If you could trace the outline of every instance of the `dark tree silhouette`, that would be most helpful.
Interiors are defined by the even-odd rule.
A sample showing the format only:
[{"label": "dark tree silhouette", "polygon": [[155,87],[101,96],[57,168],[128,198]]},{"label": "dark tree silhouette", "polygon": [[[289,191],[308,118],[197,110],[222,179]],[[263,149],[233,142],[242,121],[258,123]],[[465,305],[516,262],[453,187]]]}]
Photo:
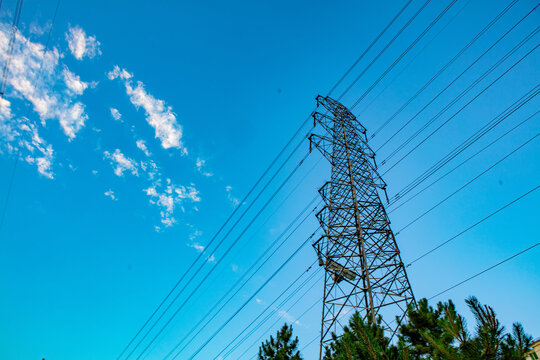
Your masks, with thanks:
[{"label": "dark tree silhouette", "polygon": [[259,349],[258,360],[302,360],[299,351],[297,350],[298,342],[298,338],[296,337],[292,339],[293,330],[292,325],[290,327],[285,323],[281,329],[277,332],[275,340],[271,335],[270,339],[262,343]]}]

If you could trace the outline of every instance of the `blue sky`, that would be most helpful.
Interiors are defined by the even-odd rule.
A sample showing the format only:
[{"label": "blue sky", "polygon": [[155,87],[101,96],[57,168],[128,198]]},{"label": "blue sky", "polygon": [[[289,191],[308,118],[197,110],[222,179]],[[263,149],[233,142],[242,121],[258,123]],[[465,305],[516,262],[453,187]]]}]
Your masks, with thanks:
[{"label": "blue sky", "polygon": [[[223,223],[315,106],[315,96],[327,92],[403,5],[399,2],[164,2],[120,1],[60,2],[47,53],[43,53],[57,1],[26,0],[23,7],[0,113],[0,201],[7,206],[0,234],[0,355],[7,359],[98,359],[115,358]],[[329,178],[329,165],[314,151],[242,237],[240,232],[309,149],[306,141],[217,252],[203,255],[207,265],[181,298],[215,265],[216,269],[144,356],[148,359],[160,359],[186,334],[314,197],[318,188]],[[530,39],[430,126],[424,133],[380,168],[391,198],[420,174],[538,84],[538,35]],[[353,110],[371,135],[511,1],[460,0]],[[540,184],[539,145],[537,137],[396,236],[405,264]],[[538,194],[536,190],[407,269],[416,297],[431,296],[538,241]],[[370,141],[380,162],[535,29],[540,15],[535,10],[386,145],[380,146],[533,7],[534,1],[520,0],[417,98]],[[539,337],[540,267],[537,248],[437,298],[456,300],[459,309],[467,313],[462,300],[471,294],[494,307],[505,326],[520,320],[528,332]],[[540,126],[537,114],[448,176],[389,215],[395,232],[538,133]],[[308,245],[197,356],[212,359],[316,258]],[[317,227],[314,215],[307,219],[224,310],[178,358],[187,357],[252,294]],[[343,97],[342,102],[350,107],[450,1],[433,1]],[[320,330],[320,305],[297,321],[297,317],[321,296],[322,283],[317,273],[310,284],[319,281],[293,309],[275,308],[269,325],[277,319],[293,321],[303,348]],[[534,97],[427,181],[424,186],[535,113],[540,102]],[[334,93],[339,96],[423,3],[415,0]],[[5,63],[16,0],[2,2],[0,42],[1,64]],[[394,162],[530,51],[517,65],[390,171]],[[316,341],[305,350],[306,358],[314,358],[319,350]],[[258,336],[249,338],[230,358],[237,358]],[[224,258],[224,250],[238,237],[238,245]]]}]

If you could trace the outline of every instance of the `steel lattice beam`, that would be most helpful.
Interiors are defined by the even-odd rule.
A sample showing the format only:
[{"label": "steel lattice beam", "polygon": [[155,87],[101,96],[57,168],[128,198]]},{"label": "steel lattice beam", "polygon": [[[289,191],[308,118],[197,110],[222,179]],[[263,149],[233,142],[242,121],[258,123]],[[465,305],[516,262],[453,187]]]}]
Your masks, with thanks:
[{"label": "steel lattice beam", "polygon": [[381,314],[384,328],[393,335],[399,324],[399,319],[404,317],[407,306],[414,298],[389,220],[379,195],[380,190],[386,195],[386,185],[378,173],[374,153],[367,143],[366,130],[347,108],[330,97],[317,96],[317,106],[321,105],[327,110],[324,114],[317,112],[313,113],[314,123],[323,127],[324,133],[310,135],[310,146],[320,151],[331,164],[331,179],[318,190],[325,204],[316,217],[325,233],[313,244],[319,257],[319,264],[325,268],[324,292],[320,348],[321,358],[324,346],[330,344],[332,332],[339,334],[343,326],[342,322],[348,320],[349,310],[358,311],[368,321]]}]

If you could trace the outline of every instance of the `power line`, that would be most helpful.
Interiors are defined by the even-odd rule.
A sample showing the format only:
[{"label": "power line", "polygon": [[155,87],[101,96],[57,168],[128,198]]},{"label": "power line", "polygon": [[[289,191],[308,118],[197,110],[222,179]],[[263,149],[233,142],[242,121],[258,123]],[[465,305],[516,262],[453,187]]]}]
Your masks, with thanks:
[{"label": "power line", "polygon": [[412,2],[412,0],[408,0],[405,4],[394,17],[383,29],[364,51],[355,61],[329,91],[327,96],[330,96],[333,92],[343,81],[372,48],[393,24],[402,14],[406,9]]},{"label": "power line", "polygon": [[[143,325],[132,338],[117,358],[119,360],[144,329],[152,320],[178,287],[190,271],[203,256],[232,219],[238,210],[246,201],[281,156],[306,124],[309,119],[308,117],[298,129],[285,146],[266,169],[249,191],[248,193],[234,210],[205,247],[205,248],[185,271],[177,282]],[[251,202],[248,207],[240,216],[218,243],[213,251],[217,250],[223,243],[228,236],[243,218],[264,192],[294,154],[302,143],[304,139],[303,137],[301,140],[278,168]],[[173,299],[157,319],[150,327],[126,357],[128,359],[149,334],[187,287],[189,284],[205,265],[203,261],[197,270],[193,273],[191,277]],[[298,170],[298,164],[297,166],[294,171]]]},{"label": "power line", "polygon": [[408,53],[431,29],[453,6],[458,0],[452,0],[438,15],[415,39],[386,70],[382,73],[376,81],[360,96],[350,108],[352,111],[378,84]]},{"label": "power line", "polygon": [[[384,175],[390,171],[413,152],[417,149],[426,141],[430,138],[438,131],[449,122],[475,101],[490,88],[503,77],[512,70],[540,46],[537,44],[536,46],[519,59],[488,85],[478,93],[470,100],[451,116],[429,134],[403,156],[382,174]],[[441,115],[453,105],[471,89],[477,84],[473,83],[449,104],[404,143],[393,152],[385,161],[389,159],[405,146],[425,129],[437,118]],[[520,46],[530,39],[532,37],[528,37],[525,41],[519,44],[509,53],[488,71],[490,72],[508,57]],[[529,35],[538,33],[539,27]],[[477,79],[478,83],[481,79]]]},{"label": "power line", "polygon": [[[468,0],[446,23],[431,39],[427,41],[425,45],[408,61],[406,65],[402,67],[399,71],[372,100],[361,110],[356,113],[356,117],[360,118],[362,114],[376,102],[390,87],[399,78],[403,75],[410,65],[414,63],[417,59],[447,28],[462,12],[473,0]],[[374,138],[372,134],[370,138]],[[519,0],[512,0],[517,1]]]},{"label": "power line", "polygon": [[424,111],[455,83],[477,63],[486,55],[496,46],[509,34],[531,14],[537,9],[538,5],[526,14],[517,22],[494,42],[485,50],[472,62],[456,77],[451,81],[441,90],[425,105],[412,117],[389,137],[386,141],[375,150],[375,153],[379,151],[387,144]]},{"label": "power line", "polygon": [[[291,178],[300,167],[309,154],[307,153],[288,176],[283,181],[275,191],[248,224],[231,244],[217,262],[193,290],[185,299],[174,312],[142,351],[136,359],[139,360],[141,357],[155,341],[157,338],[171,322],[176,316],[193,295],[209,277],[219,265],[221,262],[228,254],[239,240],[251,226],[266,208],[270,202],[274,199],[276,195]],[[184,287],[185,288],[190,283],[205,264],[203,263]],[[145,336],[150,333],[150,332],[157,323],[157,320],[148,332],[147,332]],[[179,297],[179,293],[171,303],[172,304]],[[133,349],[128,357],[135,351]],[[139,345],[144,339],[143,339],[136,345]],[[165,310],[160,318],[165,314]],[[223,239],[218,246],[223,242]],[[229,231],[227,235],[231,232]]]},{"label": "power line", "polygon": [[[214,360],[219,358],[222,353],[227,350],[227,348],[237,341],[247,330],[269,310],[275,310],[268,313],[265,318],[261,320],[259,324],[252,329],[237,345],[239,345],[255,331],[264,323],[273,316],[276,311],[282,307],[295,295],[314,278],[320,270],[320,268],[316,268],[308,278],[306,279],[295,289],[276,306],[272,309],[273,305],[293,286],[290,286],[279,294],[272,302],[251,321],[248,325],[244,327],[244,330],[235,336],[233,340],[229,341],[227,346],[221,350],[218,354],[213,357]],[[223,357],[223,359],[227,357],[237,347],[235,346],[230,349]],[[315,265],[318,261],[314,261],[310,266],[304,273],[304,274]],[[317,284],[316,281],[313,285]],[[297,282],[295,280],[293,283]]]},{"label": "power line", "polygon": [[[223,309],[239,292],[282,246],[291,237],[316,209],[316,207],[304,217],[300,223],[290,232],[288,236],[284,238],[278,246],[269,255],[269,252],[274,246],[292,227],[297,220],[310,208],[317,197],[314,197],[312,200],[297,216],[286,228],[270,245],[241,277],[237,281],[220,300],[218,300],[196,325],[185,335],[165,357],[166,360],[187,338],[189,335],[190,339],[189,342],[184,345],[178,352],[181,353]],[[223,303],[224,299],[228,297],[232,292],[234,288],[243,281],[244,281],[236,291],[235,293],[231,295],[227,301]],[[215,313],[209,320],[208,317],[219,304],[221,304],[220,308]],[[201,328],[199,329],[195,335],[193,335],[193,331],[202,323],[206,324]],[[265,256],[266,258],[252,273],[252,271]],[[252,274],[245,280],[244,280],[250,273]]]},{"label": "power line", "polygon": [[[246,353],[248,351],[255,345],[259,342],[261,338],[267,334],[280,320],[279,317],[275,322],[268,327],[266,331],[262,333],[259,337],[238,356],[239,359],[242,359]],[[305,291],[294,303],[287,308],[286,312],[289,312],[299,301],[303,299],[306,294],[313,289],[313,288],[317,283],[316,281],[312,286]],[[298,321],[308,312],[315,306],[319,304],[322,300],[322,298],[319,298],[300,315],[297,319]],[[225,354],[224,359],[225,359],[237,349],[240,345],[246,341],[250,337],[245,337],[241,342],[236,345],[229,353]],[[257,330],[261,327],[257,325],[257,328],[252,330],[248,335],[251,336]]]},{"label": "power line", "polygon": [[526,252],[531,250],[537,246],[540,245],[540,242],[537,243],[509,257],[491,266],[460,282],[436,294],[429,298],[427,299],[429,300],[433,299],[469,281],[495,268],[509,261]]},{"label": "power line", "polygon": [[8,51],[5,65],[4,66],[1,85],[0,86],[0,97],[3,98],[4,96],[9,68],[15,43],[23,5],[23,0],[17,0],[13,21],[12,28],[12,32],[8,46]]},{"label": "power line", "polygon": [[348,92],[371,67],[384,53],[403,32],[414,20],[425,8],[432,0],[427,0],[414,14],[400,30],[396,34],[364,69],[361,72],[337,99],[338,101],[342,99],[344,95]]},{"label": "power line", "polygon": [[417,217],[399,230],[396,234],[397,234],[409,227],[449,199],[482,176],[483,175],[492,169],[496,166],[519,150],[532,141],[540,135],[540,133],[538,133],[529,139],[511,152],[507,154],[503,157],[476,176],[463,185],[446,197]]},{"label": "power line", "polygon": [[514,0],[508,5],[494,18],[478,33],[453,57],[441,68],[413,95],[376,130],[375,130],[371,136],[372,139],[381,131],[405,109],[412,102],[456,61],[464,53],[498,21],[516,4],[518,0]]},{"label": "power line", "polygon": [[[388,213],[392,213],[415,198],[422,193],[441,180],[475,157],[487,149],[519,127],[521,126],[534,117],[538,112],[537,112],[519,123],[482,148],[447,172],[416,193],[412,196],[406,200],[402,202],[396,207],[392,208]],[[399,199],[403,199],[401,196],[393,202],[391,200],[390,204],[397,202]]]},{"label": "power line", "polygon": [[410,262],[407,266],[408,267],[442,247],[457,238],[490,218],[500,212],[537,190],[540,186],[540,184],[532,189],[523,194],[501,207],[496,210],[485,217],[478,221],[473,224],[447,240],[441,243],[435,247],[419,256]]},{"label": "power line", "polygon": [[[310,236],[289,256],[285,262],[281,264],[279,268],[253,293],[240,307],[237,311],[230,316],[202,345],[188,358],[193,359],[199,352],[203,350],[210,341],[235,317],[266,285],[287,265],[310,240],[311,240],[312,236]],[[177,358],[175,356],[173,359]]]},{"label": "power line", "polygon": [[[7,193],[5,198],[1,216],[0,219],[0,233],[1,233],[5,219],[10,198],[13,186],[15,175],[19,160],[21,149],[19,146],[14,162],[11,175],[9,180]],[[45,55],[48,49],[51,36],[53,30],[57,15],[60,3],[60,0],[57,0],[56,7],[52,19],[45,46],[43,51],[44,55],[40,63],[39,68],[38,79],[41,75],[43,64],[45,59]],[[5,89],[5,81],[2,82],[1,89]],[[4,96],[4,90],[1,90],[0,97],[3,98]],[[27,110],[26,116],[28,116],[30,110]],[[8,65],[6,61],[6,69]],[[1,7],[1,0],[0,2],[0,9]],[[21,10],[22,8],[22,1],[21,3]]]},{"label": "power line", "polygon": [[[390,202],[391,205],[418,186],[455,158],[492,130],[499,125],[510,116],[530,101],[540,93],[540,85],[537,85],[505,109],[477,131],[466,139],[440,159],[428,169],[421,174],[394,195],[393,199]],[[529,117],[527,120],[535,116],[538,112]]]}]

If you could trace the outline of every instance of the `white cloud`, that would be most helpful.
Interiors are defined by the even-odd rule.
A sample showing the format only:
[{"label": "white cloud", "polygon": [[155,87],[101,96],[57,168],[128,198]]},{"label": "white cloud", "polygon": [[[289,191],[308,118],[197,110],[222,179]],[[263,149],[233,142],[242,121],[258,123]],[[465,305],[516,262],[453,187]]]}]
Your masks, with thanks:
[{"label": "white cloud", "polygon": [[110,108],[110,113],[114,120],[120,121],[122,116],[120,112],[115,108]]},{"label": "white cloud", "polygon": [[167,227],[172,226],[176,221],[173,215],[176,207],[180,206],[183,211],[182,203],[187,200],[194,202],[199,202],[200,200],[199,193],[194,186],[179,186],[171,183],[170,179],[167,179],[167,185],[163,187],[159,186],[158,182],[151,186],[143,190],[150,198],[150,203],[159,206],[161,209],[160,214],[162,223]]},{"label": "white cloud", "polygon": [[98,170],[93,170],[91,171],[93,175],[97,175],[99,173]]},{"label": "white cloud", "polygon": [[[7,80],[6,96],[11,96],[29,101],[33,105],[33,110],[39,114],[42,125],[46,126],[47,120],[54,119],[58,120],[64,132],[71,140],[84,125],[88,117],[85,112],[85,105],[75,99],[88,85],[80,81],[79,77],[72,73],[65,67],[59,68],[59,61],[62,56],[55,47],[45,52],[45,46],[26,38],[18,31],[12,55]],[[11,36],[10,25],[0,24],[0,58],[3,63],[7,60],[9,51],[9,37]],[[61,82],[65,87],[66,92],[58,87]]]},{"label": "white cloud", "polygon": [[148,149],[144,141],[145,140],[137,140],[136,142],[136,146],[142,151],[143,151],[146,156],[151,156],[151,154]]},{"label": "white cloud", "polygon": [[79,76],[72,73],[66,66],[62,71],[63,78],[66,85],[69,90],[78,95],[82,95],[84,91],[88,88],[88,83],[81,81]]},{"label": "white cloud", "polygon": [[187,245],[193,248],[199,252],[202,253],[205,249],[205,247],[204,246],[199,244],[200,243],[194,243]]},{"label": "white cloud", "polygon": [[196,167],[199,172],[204,176],[209,177],[213,176],[213,174],[209,172],[205,171],[206,161],[202,159],[198,158],[196,160]]},{"label": "white cloud", "polygon": [[227,195],[228,200],[230,201],[233,206],[234,207],[238,206],[240,202],[239,199],[238,199],[232,195],[232,187],[230,186],[226,186],[225,188]]},{"label": "white cloud", "polygon": [[127,171],[136,176],[138,176],[138,166],[136,162],[131,159],[127,157],[117,148],[112,154],[108,151],[104,151],[104,157],[110,160],[111,165],[113,165],[114,169],[114,173],[118,176],[122,176]]},{"label": "white cloud", "polygon": [[78,26],[70,27],[66,35],[66,39],[68,43],[69,48],[74,57],[78,60],[82,60],[84,57],[93,58],[97,55],[101,55],[100,42],[96,40],[96,36],[87,36],[84,30]]},{"label": "white cloud", "polygon": [[54,174],[52,171],[52,162],[54,158],[54,151],[51,145],[41,138],[38,132],[38,127],[25,117],[18,119],[11,119],[10,105],[9,101],[0,98],[0,136],[4,141],[9,153],[16,153],[21,160],[35,166],[40,174],[50,179],[54,179]]},{"label": "white cloud", "polygon": [[104,192],[104,195],[111,198],[112,200],[116,201],[117,199],[117,198],[114,193],[110,188],[108,191]]},{"label": "white cloud", "polygon": [[208,262],[215,263],[215,255],[213,254],[206,259],[207,261]]},{"label": "white cloud", "polygon": [[258,304],[262,304],[264,302],[259,298],[257,298],[255,299]]},{"label": "white cloud", "polygon": [[164,101],[156,98],[146,92],[144,85],[141,81],[137,81],[135,86],[132,80],[133,75],[124,69],[115,66],[108,74],[108,78],[111,80],[119,78],[123,81],[128,95],[133,105],[137,108],[143,108],[145,112],[147,122],[155,129],[155,137],[159,139],[164,149],[173,148],[181,149],[183,154],[188,154],[181,141],[182,133],[182,128],[178,123],[175,115],[170,106],[166,106]]},{"label": "white cloud", "polygon": [[280,310],[276,313],[287,322],[297,324],[295,325],[299,325],[300,323],[297,319],[287,312],[283,310]]}]

